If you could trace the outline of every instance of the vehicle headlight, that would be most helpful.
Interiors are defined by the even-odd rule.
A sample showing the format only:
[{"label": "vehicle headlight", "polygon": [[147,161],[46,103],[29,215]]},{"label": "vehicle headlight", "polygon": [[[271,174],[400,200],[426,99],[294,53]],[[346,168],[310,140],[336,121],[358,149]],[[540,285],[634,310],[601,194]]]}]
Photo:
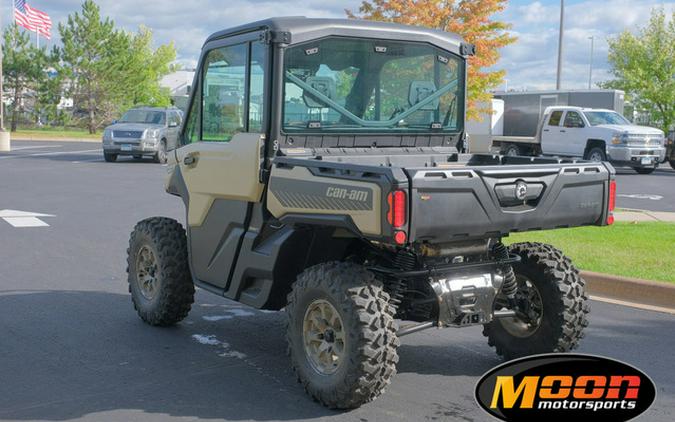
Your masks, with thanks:
[{"label": "vehicle headlight", "polygon": [[158,138],[160,131],[159,129],[148,129],[146,132],[146,139],[151,140],[155,140]]},{"label": "vehicle headlight", "polygon": [[626,132],[622,133],[617,133],[613,136],[612,140],[612,144],[616,145],[620,144],[624,144],[627,143],[628,139],[628,134],[629,133]]}]

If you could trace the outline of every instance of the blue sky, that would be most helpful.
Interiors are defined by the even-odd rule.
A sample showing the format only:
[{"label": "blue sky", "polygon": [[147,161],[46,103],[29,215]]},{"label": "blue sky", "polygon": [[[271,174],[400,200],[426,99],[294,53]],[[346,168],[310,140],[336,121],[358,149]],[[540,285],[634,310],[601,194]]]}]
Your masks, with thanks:
[{"label": "blue sky", "polygon": [[[356,9],[361,0],[228,0],[224,1],[212,0],[178,2],[162,0],[98,0],[103,13],[128,30],[134,30],[142,23],[153,29],[156,41],[160,43],[175,41],[180,61],[189,66],[195,63],[203,40],[211,33],[223,28],[271,16],[300,15],[315,17],[344,17],[344,8]],[[615,35],[626,29],[633,30],[647,22],[652,8],[662,6],[669,12],[675,10],[675,1],[645,0],[566,0],[566,26],[563,87],[571,89],[587,88],[590,56],[590,36],[595,36],[594,72],[593,85],[610,77],[607,71],[607,37]],[[555,85],[559,8],[559,0],[512,0],[499,18],[513,25],[511,32],[519,38],[516,43],[502,50],[502,58],[496,68],[506,69],[509,89],[552,89]],[[55,22],[63,21],[69,13],[80,8],[81,0],[28,0],[29,4],[50,14]],[[7,24],[11,19],[11,0],[0,0],[2,7],[2,24]]]}]

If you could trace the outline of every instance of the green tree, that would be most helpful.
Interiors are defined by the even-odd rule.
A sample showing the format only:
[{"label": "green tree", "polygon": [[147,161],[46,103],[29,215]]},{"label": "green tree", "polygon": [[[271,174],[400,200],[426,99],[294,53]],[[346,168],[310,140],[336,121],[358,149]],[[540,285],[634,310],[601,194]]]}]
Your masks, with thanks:
[{"label": "green tree", "polygon": [[10,131],[16,131],[18,126],[20,116],[26,112],[27,95],[29,92],[34,93],[46,76],[44,71],[46,62],[46,55],[44,49],[38,49],[31,44],[29,34],[19,29],[16,24],[12,24],[5,31],[3,36],[4,40],[3,53],[4,89],[8,92],[11,103],[9,110],[10,118]]},{"label": "green tree", "polygon": [[666,20],[666,14],[663,9],[654,8],[648,25],[639,29],[635,34],[625,31],[616,37],[609,39],[609,63],[615,79],[602,84],[603,87],[624,90],[637,108],[648,113],[651,121],[659,125],[666,132],[675,122],[675,11],[671,16],[670,21]]},{"label": "green tree", "polygon": [[121,94],[119,67],[124,64],[116,62],[127,46],[126,34],[116,29],[112,20],[108,18],[102,19],[99,7],[91,0],[87,0],[83,3],[81,13],[76,12],[68,16],[67,23],[58,25],[63,46],[61,52],[61,63],[60,70],[69,81],[70,93],[74,101],[74,109],[86,112],[85,120],[88,131],[93,134],[99,126],[117,111],[116,105],[120,102]]},{"label": "green tree", "polygon": [[131,106],[141,104],[152,106],[170,106],[170,98],[168,90],[161,88],[159,84],[161,77],[171,72],[171,64],[176,58],[176,51],[173,43],[160,46],[153,51],[152,44],[153,40],[151,30],[146,27],[141,26],[136,34],[129,36],[129,47],[126,59],[127,67],[123,70],[126,75],[126,85],[129,89],[127,99]]},{"label": "green tree", "polygon": [[63,111],[57,109],[63,95],[63,77],[62,73],[58,71],[60,56],[60,48],[54,47],[50,53],[45,55],[45,59],[43,71],[46,72],[46,76],[42,79],[36,88],[36,95],[35,112],[37,116],[44,117],[46,122],[53,124],[64,124],[63,117]]},{"label": "green tree", "polygon": [[170,71],[170,63],[175,60],[176,52],[173,44],[165,45],[153,49],[152,31],[142,26],[135,35],[116,28],[112,20],[102,17],[98,6],[93,0],[86,0],[82,6],[82,10],[69,16],[66,24],[59,24],[59,30],[63,45],[60,52],[61,60],[60,72],[67,81],[70,93],[74,101],[74,108],[84,112],[86,125],[90,133],[94,133],[97,129],[131,106],[141,104],[148,105],[165,106],[170,104],[169,93],[161,88],[159,84],[160,78]]}]

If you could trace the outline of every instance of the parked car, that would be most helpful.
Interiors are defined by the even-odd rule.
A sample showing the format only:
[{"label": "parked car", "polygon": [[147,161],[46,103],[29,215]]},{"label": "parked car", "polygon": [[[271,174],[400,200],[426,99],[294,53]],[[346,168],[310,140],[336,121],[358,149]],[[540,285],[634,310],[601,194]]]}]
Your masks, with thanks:
[{"label": "parked car", "polygon": [[664,161],[666,152],[664,131],[654,128],[634,125],[617,112],[606,109],[592,109],[568,106],[553,106],[546,109],[540,121],[535,137],[520,137],[494,136],[492,140],[492,148],[506,155],[512,156],[523,155],[540,155],[567,157],[577,157],[595,161],[608,161],[614,164],[632,167],[639,174],[650,174]]},{"label": "parked car", "polygon": [[175,149],[183,117],[182,112],[176,108],[163,108],[141,107],[131,109],[124,114],[122,118],[105,128],[102,141],[105,161],[114,163],[119,155],[132,156],[136,159],[141,159],[146,156],[151,156],[156,163],[165,163],[167,159],[167,151]]}]

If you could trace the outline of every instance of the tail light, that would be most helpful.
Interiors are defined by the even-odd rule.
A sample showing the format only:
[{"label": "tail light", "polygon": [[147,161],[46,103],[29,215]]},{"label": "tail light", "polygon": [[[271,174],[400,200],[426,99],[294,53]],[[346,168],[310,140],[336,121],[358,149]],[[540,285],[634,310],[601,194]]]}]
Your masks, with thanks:
[{"label": "tail light", "polygon": [[388,223],[395,228],[400,228],[404,226],[406,222],[406,210],[407,206],[406,201],[406,193],[400,189],[389,193],[388,198],[389,212],[388,210],[387,217]]},{"label": "tail light", "polygon": [[613,210],[614,212],[616,205],[616,181],[611,179],[609,186],[609,194],[608,213],[607,224],[611,226],[614,222]]},{"label": "tail light", "polygon": [[[405,226],[407,219],[407,200],[405,191],[397,190],[390,193],[387,198],[389,209],[387,213],[387,222],[395,229],[400,229]],[[407,241],[407,233],[403,230],[394,230],[394,241],[399,245],[404,245]]]}]

